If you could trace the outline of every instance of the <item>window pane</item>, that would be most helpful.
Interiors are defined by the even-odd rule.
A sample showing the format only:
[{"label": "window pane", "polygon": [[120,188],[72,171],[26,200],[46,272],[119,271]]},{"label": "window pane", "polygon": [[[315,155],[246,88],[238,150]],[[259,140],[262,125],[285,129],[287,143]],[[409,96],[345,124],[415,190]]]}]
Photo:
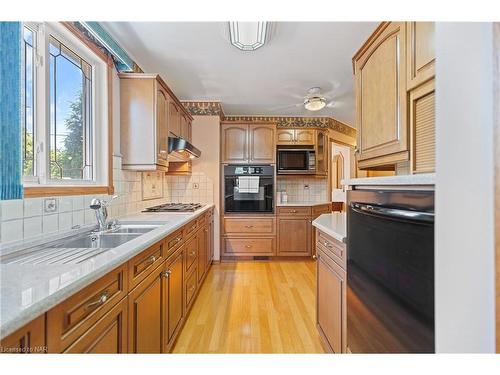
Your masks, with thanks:
[{"label": "window pane", "polygon": [[23,27],[23,41],[24,67],[23,71],[24,77],[24,125],[22,130],[23,164],[23,176],[35,176],[35,171],[34,148],[35,143],[34,114],[34,42],[35,36],[33,31],[27,27]]},{"label": "window pane", "polygon": [[[55,38],[50,36],[49,56],[50,92],[50,175],[52,179],[76,179],[93,180],[93,173],[92,120],[92,70],[89,64]],[[81,67],[85,67],[85,73]]]}]

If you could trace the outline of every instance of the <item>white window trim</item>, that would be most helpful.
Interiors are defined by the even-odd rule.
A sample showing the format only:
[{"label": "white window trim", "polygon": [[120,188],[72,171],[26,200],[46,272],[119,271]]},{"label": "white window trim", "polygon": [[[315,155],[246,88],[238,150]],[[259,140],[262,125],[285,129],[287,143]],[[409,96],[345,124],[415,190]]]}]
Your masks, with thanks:
[{"label": "white window trim", "polygon": [[[109,133],[108,104],[108,84],[107,73],[108,65],[69,30],[61,24],[56,22],[34,23],[27,24],[36,31],[35,63],[35,77],[34,81],[35,91],[35,151],[36,167],[35,178],[29,176],[24,178],[24,187],[53,187],[108,186],[108,159],[109,155],[108,142]],[[88,62],[92,67],[92,120],[93,132],[92,136],[93,152],[93,180],[63,180],[51,179],[49,171],[50,165],[49,161],[50,105],[49,96],[50,92],[49,79],[50,68],[48,63],[49,49],[49,35],[53,36]]]}]

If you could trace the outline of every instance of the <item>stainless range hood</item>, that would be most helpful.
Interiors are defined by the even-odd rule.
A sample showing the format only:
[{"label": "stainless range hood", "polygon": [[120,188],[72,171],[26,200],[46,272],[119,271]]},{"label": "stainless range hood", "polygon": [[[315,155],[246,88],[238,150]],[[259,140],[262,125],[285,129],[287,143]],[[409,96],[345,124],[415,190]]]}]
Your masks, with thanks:
[{"label": "stainless range hood", "polygon": [[169,156],[171,156],[182,161],[187,161],[196,157],[197,158],[201,156],[201,151],[184,139],[180,137],[168,137],[168,148]]}]

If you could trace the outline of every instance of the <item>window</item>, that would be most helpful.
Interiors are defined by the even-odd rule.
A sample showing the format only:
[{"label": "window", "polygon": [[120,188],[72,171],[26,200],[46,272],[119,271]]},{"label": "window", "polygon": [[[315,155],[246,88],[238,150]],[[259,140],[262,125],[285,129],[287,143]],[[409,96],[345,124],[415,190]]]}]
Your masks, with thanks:
[{"label": "window", "polygon": [[24,187],[60,185],[107,185],[108,159],[107,76],[107,64],[80,40],[62,25],[57,23],[44,23],[42,24],[25,24],[23,41],[24,65],[23,83],[24,96],[23,161]]}]

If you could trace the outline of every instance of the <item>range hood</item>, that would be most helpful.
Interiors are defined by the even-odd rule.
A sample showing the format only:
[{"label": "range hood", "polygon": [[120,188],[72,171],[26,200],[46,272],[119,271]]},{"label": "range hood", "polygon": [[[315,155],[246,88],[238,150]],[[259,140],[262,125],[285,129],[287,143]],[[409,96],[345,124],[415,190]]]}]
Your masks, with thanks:
[{"label": "range hood", "polygon": [[201,151],[184,139],[180,137],[168,137],[168,147],[169,157],[172,157],[181,161],[187,161],[196,157],[197,158],[201,156]]}]

